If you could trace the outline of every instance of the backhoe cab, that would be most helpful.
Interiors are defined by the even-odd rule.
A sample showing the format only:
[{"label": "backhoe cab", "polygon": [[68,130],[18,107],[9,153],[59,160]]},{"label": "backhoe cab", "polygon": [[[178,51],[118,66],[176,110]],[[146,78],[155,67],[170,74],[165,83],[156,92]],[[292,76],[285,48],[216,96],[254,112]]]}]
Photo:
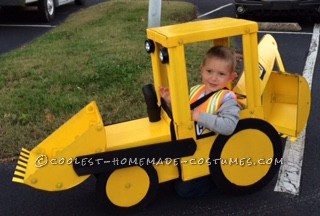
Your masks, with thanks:
[{"label": "backhoe cab", "polygon": [[[159,184],[180,178],[186,181],[210,175],[217,186],[224,191],[236,194],[250,193],[258,190],[271,181],[280,166],[282,154],[282,146],[280,135],[296,137],[304,128],[308,119],[311,101],[309,85],[302,76],[286,72],[279,53],[276,42],[271,35],[265,35],[258,44],[258,26],[256,22],[230,18],[218,18],[147,29],[146,49],[151,57],[154,82],[143,87],[143,93],[147,103],[148,117],[112,125],[103,125],[101,117],[95,102],[92,102],[31,151],[23,149],[12,181],[25,184],[35,188],[50,191],[66,190],[79,184],[92,175],[97,177],[97,194],[107,207],[119,209],[133,209],[145,206],[155,195]],[[196,137],[195,125],[191,117],[189,97],[189,86],[186,66],[185,45],[205,41],[211,41],[213,45],[222,45],[229,46],[234,37],[240,37],[243,54],[243,72],[237,84],[233,89],[238,95],[243,108],[240,113],[240,120],[233,134],[229,136],[214,134],[203,137]],[[168,110],[162,102],[159,92],[159,86],[169,86],[173,108]],[[72,164],[57,165],[51,162],[70,159]],[[45,166],[35,166],[45,156],[48,162]],[[275,63],[280,71],[273,71]]]}]

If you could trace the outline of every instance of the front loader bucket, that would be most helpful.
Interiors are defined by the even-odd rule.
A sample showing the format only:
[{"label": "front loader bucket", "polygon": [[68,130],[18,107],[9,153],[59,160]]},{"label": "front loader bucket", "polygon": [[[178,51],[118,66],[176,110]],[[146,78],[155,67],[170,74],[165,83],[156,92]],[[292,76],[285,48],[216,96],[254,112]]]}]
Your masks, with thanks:
[{"label": "front loader bucket", "polygon": [[300,134],[305,127],[309,116],[311,103],[311,94],[309,86],[305,78],[299,75],[287,73],[280,73],[272,72],[267,84],[264,92],[262,97],[263,101],[262,103],[263,105],[265,120],[272,124],[276,128],[278,132],[289,136],[296,137]]},{"label": "front loader bucket", "polygon": [[24,149],[21,152],[12,181],[25,184],[35,188],[50,191],[57,191],[71,188],[81,183],[90,176],[79,176],[74,172],[72,163],[74,162],[74,158],[78,156],[87,155],[104,151],[106,146],[106,137],[103,123],[99,111],[95,102],[92,102],[84,108],[54,132],[31,151]]}]

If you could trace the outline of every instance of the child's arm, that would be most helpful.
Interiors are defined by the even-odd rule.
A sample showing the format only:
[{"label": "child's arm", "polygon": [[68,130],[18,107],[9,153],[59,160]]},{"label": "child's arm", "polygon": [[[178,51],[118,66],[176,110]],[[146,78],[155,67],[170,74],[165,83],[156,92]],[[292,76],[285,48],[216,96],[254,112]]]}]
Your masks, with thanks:
[{"label": "child's arm", "polygon": [[239,115],[240,107],[237,102],[235,98],[228,95],[227,94],[225,98],[224,98],[220,108],[216,114],[207,113],[203,112],[200,113],[196,111],[193,112],[193,118],[199,125],[203,126],[208,129],[217,133],[225,135],[229,135],[232,134],[239,120]]},{"label": "child's arm", "polygon": [[160,87],[160,94],[161,96],[164,100],[168,106],[170,109],[171,107],[171,101],[170,92],[168,87]]},{"label": "child's arm", "polygon": [[160,94],[164,101],[165,101],[169,108],[171,108],[171,100],[169,88],[167,87],[160,86]]}]

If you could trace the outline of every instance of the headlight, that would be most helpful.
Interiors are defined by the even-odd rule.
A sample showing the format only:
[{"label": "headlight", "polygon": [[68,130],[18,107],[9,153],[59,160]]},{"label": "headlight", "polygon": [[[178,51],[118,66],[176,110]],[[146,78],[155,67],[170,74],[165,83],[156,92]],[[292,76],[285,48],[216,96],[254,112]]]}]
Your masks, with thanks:
[{"label": "headlight", "polygon": [[147,53],[153,53],[155,49],[155,46],[153,41],[149,39],[145,41],[145,48]]},{"label": "headlight", "polygon": [[169,57],[167,48],[161,48],[160,51],[159,56],[160,60],[163,64],[168,63],[169,63]]}]

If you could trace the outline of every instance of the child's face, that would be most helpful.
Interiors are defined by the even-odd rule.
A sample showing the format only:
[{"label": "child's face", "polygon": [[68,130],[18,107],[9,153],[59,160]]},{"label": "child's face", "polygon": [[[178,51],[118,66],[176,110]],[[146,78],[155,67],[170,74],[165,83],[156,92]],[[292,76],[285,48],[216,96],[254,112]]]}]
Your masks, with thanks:
[{"label": "child's face", "polygon": [[228,83],[233,80],[236,76],[236,74],[228,61],[221,59],[213,57],[209,58],[208,57],[204,64],[201,68],[202,81],[203,83],[206,87],[206,92],[207,94],[211,92],[219,90],[227,86]]}]

